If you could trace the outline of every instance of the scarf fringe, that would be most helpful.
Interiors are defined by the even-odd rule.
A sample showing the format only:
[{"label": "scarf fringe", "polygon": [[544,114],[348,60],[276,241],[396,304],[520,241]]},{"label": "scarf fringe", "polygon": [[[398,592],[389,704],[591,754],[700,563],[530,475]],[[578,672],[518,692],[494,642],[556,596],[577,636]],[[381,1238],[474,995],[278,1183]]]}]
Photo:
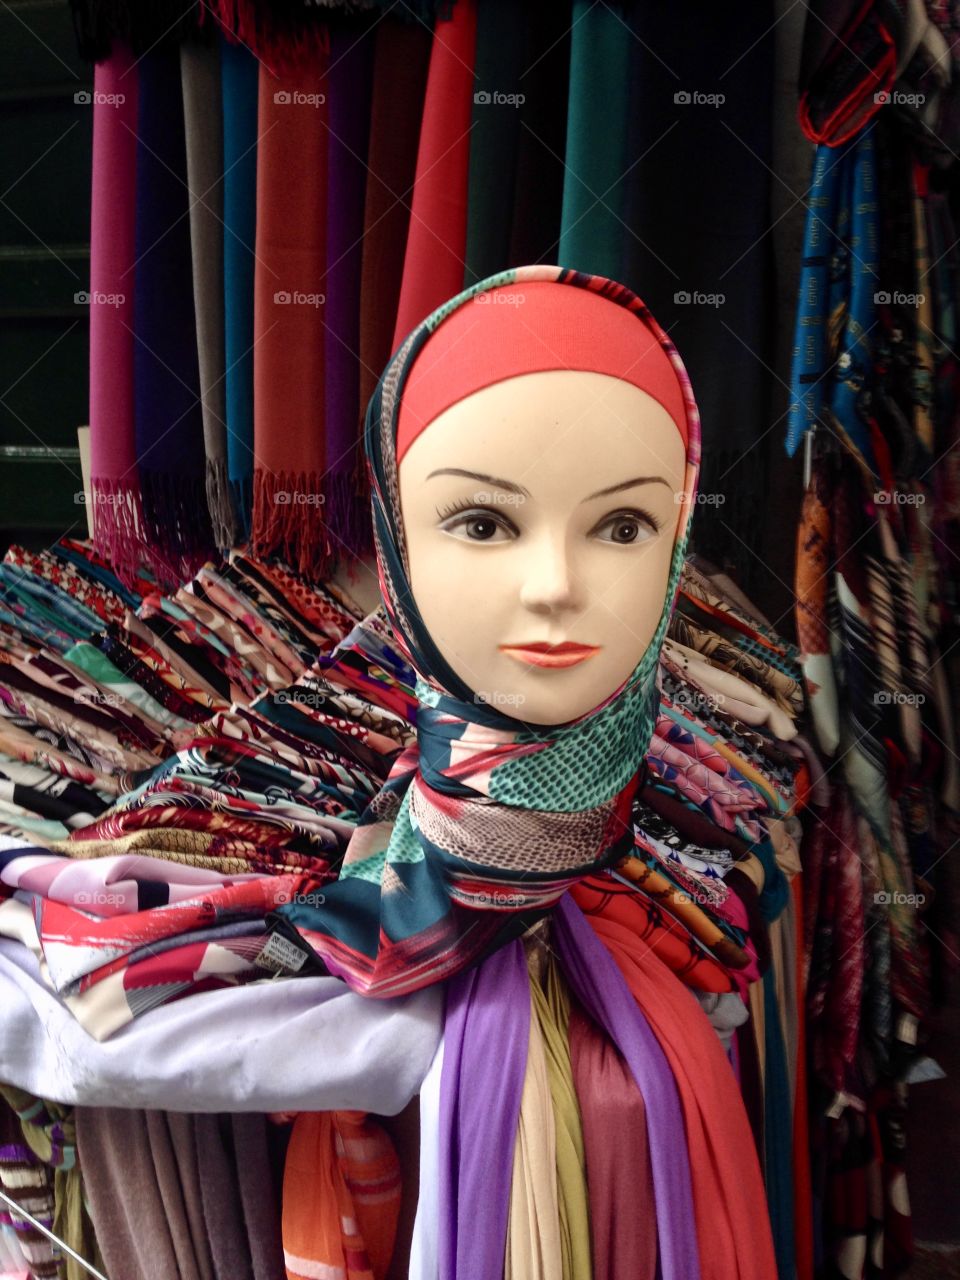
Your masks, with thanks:
[{"label": "scarf fringe", "polygon": [[328,575],[336,558],[336,548],[329,535],[326,511],[326,497],[322,474],[290,471],[269,472],[257,467],[254,474],[252,548],[256,556],[278,555],[300,574],[317,581]]},{"label": "scarf fringe", "polygon": [[325,519],[339,539],[337,550],[342,552],[344,544],[353,555],[359,557],[373,550],[372,529],[372,520],[369,500],[358,481],[359,468],[355,465],[351,471],[337,473],[327,477],[325,512]]},{"label": "scarf fringe", "polygon": [[238,478],[231,478],[229,482],[232,496],[233,508],[236,515],[238,524],[237,533],[237,544],[245,542],[250,538],[252,518],[253,483],[252,475],[248,475]]},{"label": "scarf fringe", "polygon": [[222,551],[228,550],[235,545],[238,534],[238,519],[234,504],[233,490],[229,477],[225,458],[207,458],[206,463],[205,486],[207,503],[215,544]]},{"label": "scarf fringe", "polygon": [[246,46],[259,58],[268,63],[273,72],[295,72],[317,61],[318,56],[330,53],[330,32],[325,18],[312,15],[308,18],[303,4],[285,0],[263,3],[258,0],[209,0],[203,7],[221,27],[226,38],[232,42]]},{"label": "scarf fringe", "polygon": [[93,508],[92,514],[93,542],[94,549],[107,560],[123,584],[135,590],[137,576],[150,559],[148,546],[143,530],[143,517],[139,488],[136,481],[116,481],[94,476],[91,485]]},{"label": "scarf fringe", "polygon": [[202,3],[191,4],[185,11],[182,0],[69,0],[79,56],[85,61],[98,62],[110,56],[114,41],[121,41],[128,45],[136,56],[142,54],[160,43],[176,43],[200,33],[203,7]]},{"label": "scarf fringe", "polygon": [[155,556],[155,571],[164,583],[178,586],[196,573],[213,552],[213,539],[207,503],[205,475],[189,476],[182,473],[142,472],[140,479],[142,499],[143,525],[149,545]]}]

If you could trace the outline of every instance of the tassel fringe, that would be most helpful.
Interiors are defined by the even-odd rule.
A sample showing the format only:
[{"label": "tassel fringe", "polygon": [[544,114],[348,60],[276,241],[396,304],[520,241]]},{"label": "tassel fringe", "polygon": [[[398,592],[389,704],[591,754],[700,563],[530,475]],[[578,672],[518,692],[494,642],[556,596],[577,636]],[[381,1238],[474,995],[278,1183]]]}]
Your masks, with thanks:
[{"label": "tassel fringe", "polygon": [[326,500],[320,473],[270,472],[257,468],[254,475],[252,548],[256,556],[278,555],[300,574],[316,580],[328,575],[335,559],[335,548],[328,533],[324,509]]},{"label": "tassel fringe", "polygon": [[215,544],[222,551],[229,550],[237,542],[239,521],[234,505],[233,489],[229,477],[225,458],[212,459],[208,458],[206,462],[206,472],[205,485],[207,502]]},{"label": "tassel fringe", "polygon": [[143,525],[151,551],[157,561],[155,571],[165,584],[178,586],[194,574],[213,553],[213,537],[207,505],[205,476],[190,476],[160,472],[141,472]]}]

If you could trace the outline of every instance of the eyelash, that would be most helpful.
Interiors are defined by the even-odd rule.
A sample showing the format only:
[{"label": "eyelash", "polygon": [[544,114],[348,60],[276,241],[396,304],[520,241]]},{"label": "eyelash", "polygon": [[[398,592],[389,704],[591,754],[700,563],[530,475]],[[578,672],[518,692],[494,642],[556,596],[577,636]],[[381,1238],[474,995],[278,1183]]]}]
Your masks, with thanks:
[{"label": "eyelash", "polygon": [[[444,520],[462,512],[475,512],[494,519],[502,526],[506,523],[515,530],[511,522],[505,522],[501,514],[488,507],[468,501],[455,502],[444,508],[436,508],[438,518]],[[603,523],[607,523],[618,516],[637,520],[652,527],[656,533],[660,533],[663,527],[662,522],[651,513],[637,509],[624,509],[611,513]]]}]

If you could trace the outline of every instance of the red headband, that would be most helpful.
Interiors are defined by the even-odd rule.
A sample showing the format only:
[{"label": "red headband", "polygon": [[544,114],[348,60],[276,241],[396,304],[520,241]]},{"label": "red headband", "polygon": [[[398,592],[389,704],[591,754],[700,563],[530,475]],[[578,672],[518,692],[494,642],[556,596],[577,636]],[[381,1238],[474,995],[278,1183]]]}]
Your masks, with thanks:
[{"label": "red headband", "polygon": [[687,448],[688,427],[682,386],[669,356],[637,314],[595,292],[551,281],[532,281],[495,287],[482,292],[444,318],[415,358],[403,388],[398,419],[396,454],[398,464],[419,434],[448,407],[485,387],[514,376],[536,372],[567,369],[603,373],[629,382],[654,398],[671,416]]}]

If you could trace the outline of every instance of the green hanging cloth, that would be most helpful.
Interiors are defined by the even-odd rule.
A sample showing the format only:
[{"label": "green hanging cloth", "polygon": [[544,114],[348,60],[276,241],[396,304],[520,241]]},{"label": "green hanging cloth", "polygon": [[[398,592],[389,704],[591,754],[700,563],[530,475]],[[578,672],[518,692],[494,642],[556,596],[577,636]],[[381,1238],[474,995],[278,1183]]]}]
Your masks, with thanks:
[{"label": "green hanging cloth", "polygon": [[623,219],[625,171],[628,167],[627,136],[629,89],[628,74],[632,33],[619,15],[607,5],[594,5],[591,0],[574,0],[572,22],[565,175],[564,179],[559,266],[621,279],[626,228]]}]

